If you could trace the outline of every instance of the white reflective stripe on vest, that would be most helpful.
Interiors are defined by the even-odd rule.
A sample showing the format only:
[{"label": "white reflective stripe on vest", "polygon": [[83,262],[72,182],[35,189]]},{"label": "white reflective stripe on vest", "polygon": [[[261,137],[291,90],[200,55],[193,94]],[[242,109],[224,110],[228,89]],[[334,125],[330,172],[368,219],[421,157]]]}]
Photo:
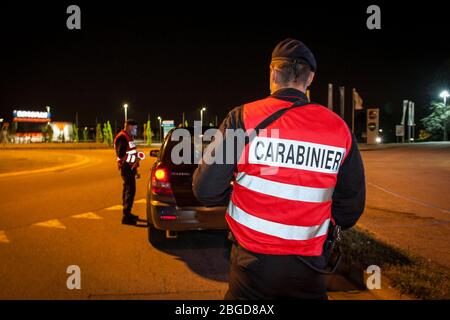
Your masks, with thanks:
[{"label": "white reflective stripe on vest", "polygon": [[321,225],[311,226],[308,227],[304,226],[299,226],[287,225],[266,220],[257,217],[247,213],[238,207],[231,201],[228,207],[228,215],[240,224],[245,226],[253,230],[266,234],[288,240],[307,240],[322,236],[327,234],[330,221],[330,219],[325,220]]},{"label": "white reflective stripe on vest", "polygon": [[317,188],[301,186],[277,182],[246,174],[247,173],[239,172],[236,178],[236,183],[250,190],[276,197],[289,200],[309,202],[319,203],[331,201],[334,188]]}]

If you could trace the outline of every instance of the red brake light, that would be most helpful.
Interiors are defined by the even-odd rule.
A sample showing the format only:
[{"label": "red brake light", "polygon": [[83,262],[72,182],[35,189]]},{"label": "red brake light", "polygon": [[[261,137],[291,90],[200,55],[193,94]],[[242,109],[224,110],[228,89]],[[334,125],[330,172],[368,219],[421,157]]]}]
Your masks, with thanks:
[{"label": "red brake light", "polygon": [[155,171],[155,179],[159,181],[167,181],[167,173],[166,169],[162,168],[160,168]]},{"label": "red brake light", "polygon": [[152,191],[154,194],[163,195],[173,195],[173,194],[169,180],[169,178],[168,169],[163,167],[157,167],[153,172],[152,177],[152,181],[151,188],[152,186]]}]

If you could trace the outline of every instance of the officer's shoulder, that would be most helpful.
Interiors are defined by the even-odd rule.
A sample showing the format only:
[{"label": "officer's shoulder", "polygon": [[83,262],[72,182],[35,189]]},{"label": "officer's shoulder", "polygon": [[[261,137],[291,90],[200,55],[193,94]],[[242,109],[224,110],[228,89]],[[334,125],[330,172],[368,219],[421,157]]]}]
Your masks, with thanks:
[{"label": "officer's shoulder", "polygon": [[242,128],[243,130],[243,119],[242,115],[243,109],[243,105],[241,105],[231,109],[228,113],[228,114],[225,120],[225,124],[226,128],[232,128],[237,129]]},{"label": "officer's shoulder", "polygon": [[232,108],[231,109],[228,114],[229,115],[231,115],[242,112],[243,106],[244,105],[240,105]]},{"label": "officer's shoulder", "polygon": [[116,136],[118,139],[123,138],[125,138],[125,135],[121,132],[119,132]]},{"label": "officer's shoulder", "polygon": [[[270,96],[260,99],[247,102],[242,105],[241,104],[241,108],[245,108],[247,110],[252,108],[253,107],[261,108],[261,105],[265,104],[265,103],[270,105],[274,104],[274,101],[279,99],[274,98]],[[282,101],[281,99],[280,101]]]},{"label": "officer's shoulder", "polygon": [[318,103],[313,102],[308,106],[310,106],[314,108],[320,113],[323,120],[323,117],[326,117],[327,120],[345,128],[348,129],[348,126],[346,122],[337,114],[333,111],[326,107]]},{"label": "officer's shoulder", "polygon": [[116,139],[117,141],[121,141],[122,140],[126,141],[126,138],[124,134],[123,133],[119,133],[118,135],[117,133]]}]

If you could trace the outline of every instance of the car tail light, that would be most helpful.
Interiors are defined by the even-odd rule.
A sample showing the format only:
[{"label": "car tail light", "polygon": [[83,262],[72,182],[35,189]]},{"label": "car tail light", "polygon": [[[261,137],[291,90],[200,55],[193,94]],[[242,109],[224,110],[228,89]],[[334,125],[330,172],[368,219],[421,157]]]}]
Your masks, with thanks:
[{"label": "car tail light", "polygon": [[152,182],[151,186],[153,194],[164,195],[173,195],[173,193],[169,180],[169,173],[168,169],[162,166],[159,166],[153,171],[152,176]]},{"label": "car tail light", "polygon": [[161,215],[160,218],[160,220],[176,220],[177,218],[177,216],[175,215]]}]

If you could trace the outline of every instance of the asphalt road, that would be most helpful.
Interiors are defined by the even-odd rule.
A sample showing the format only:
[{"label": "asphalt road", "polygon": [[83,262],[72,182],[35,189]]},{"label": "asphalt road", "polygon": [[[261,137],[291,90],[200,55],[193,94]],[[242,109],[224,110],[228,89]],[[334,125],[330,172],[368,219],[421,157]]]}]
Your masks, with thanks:
[{"label": "asphalt road", "polygon": [[362,153],[365,164],[367,187],[367,194],[366,209],[358,225],[370,230],[383,240],[420,255],[450,269],[450,253],[448,249],[450,238],[450,143],[429,143],[416,145],[396,147],[382,150],[368,151]]},{"label": "asphalt road", "polygon": [[[0,206],[0,299],[158,299],[222,299],[227,287],[228,261],[228,246],[225,241],[226,234],[222,232],[193,232],[185,234],[167,245],[156,248],[147,241],[147,229],[144,221],[137,227],[121,225],[121,179],[116,167],[114,153],[110,150],[61,150],[61,152],[75,153],[89,158],[90,162],[80,167],[52,172],[0,178],[0,192],[2,200]],[[146,220],[145,207],[146,185],[153,160],[149,157],[140,165],[141,178],[138,182],[135,207],[134,211],[142,220]],[[69,275],[65,272],[70,265],[79,265],[81,272],[81,290],[69,290],[66,285]]]},{"label": "asphalt road", "polygon": [[[89,163],[77,168],[64,169],[54,172],[39,173],[0,178],[0,299],[197,299],[221,299],[227,289],[229,248],[224,232],[189,232],[165,245],[154,247],[148,242],[145,222],[136,227],[121,225],[121,180],[115,164],[115,157],[111,150],[61,150],[89,158]],[[447,260],[448,252],[442,253],[447,242],[439,246],[433,242],[442,239],[448,240],[448,227],[449,201],[445,191],[449,189],[449,147],[427,146],[426,147],[400,148],[364,152],[368,185],[367,209],[361,221],[362,225],[373,228],[383,237],[387,229],[392,241],[405,241],[404,236],[399,230],[411,230],[411,222],[434,223],[427,228],[439,228],[440,237],[431,237],[434,248],[423,251],[434,256],[440,254]],[[135,209],[135,213],[145,220],[145,192],[152,160],[148,157],[141,165],[141,178],[138,182]],[[69,290],[65,284],[70,275],[65,272],[70,265],[79,265],[81,272],[81,290]],[[334,295],[340,299],[349,298],[344,293]],[[371,298],[363,294],[351,298]],[[388,227],[381,227],[384,222]]]}]

